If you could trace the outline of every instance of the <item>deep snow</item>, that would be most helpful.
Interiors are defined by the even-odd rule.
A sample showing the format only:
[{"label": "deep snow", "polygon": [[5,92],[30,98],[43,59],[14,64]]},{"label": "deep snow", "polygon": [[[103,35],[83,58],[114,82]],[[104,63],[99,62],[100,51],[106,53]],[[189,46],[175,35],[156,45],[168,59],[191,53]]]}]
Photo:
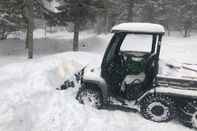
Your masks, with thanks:
[{"label": "deep snow", "polygon": [[[82,53],[67,53],[44,58],[30,62],[9,65],[1,68],[0,71],[1,75],[0,80],[1,90],[0,101],[1,105],[0,112],[0,131],[89,131],[93,130],[98,131],[117,131],[124,130],[128,131],[132,130],[139,131],[155,131],[159,130],[163,131],[167,130],[180,131],[191,131],[176,122],[162,123],[155,123],[144,119],[138,113],[117,111],[98,110],[79,104],[75,99],[77,88],[70,89],[63,91],[58,91],[56,90],[62,83],[65,77],[70,78],[71,74],[77,71],[92,59],[95,60],[96,56],[92,56],[92,54]],[[91,59],[80,62],[84,58],[91,58]],[[66,59],[70,57],[73,59]]]},{"label": "deep snow", "polygon": [[[92,33],[83,32],[80,42],[80,49],[83,51],[96,52],[96,54],[82,52],[74,53],[72,52],[60,53],[71,49],[71,38],[66,37],[73,35],[67,32],[65,33],[62,32],[53,34],[48,34],[46,40],[41,36],[42,32],[40,29],[40,36],[37,32],[36,45],[36,60],[26,60],[24,46],[24,42],[21,40],[11,39],[4,41],[0,41],[0,89],[0,131],[89,131],[93,130],[98,131],[119,131],[123,130],[128,131],[134,130],[135,131],[164,131],[168,130],[177,131],[191,131],[193,130],[183,126],[176,121],[165,123],[157,123],[146,120],[138,113],[130,112],[124,112],[117,110],[112,111],[106,110],[98,110],[79,104],[75,99],[77,88],[73,88],[63,91],[56,90],[63,82],[66,78],[73,79],[72,73],[76,72],[89,63],[95,62],[99,55],[102,55],[111,36],[112,35],[100,35],[98,36]],[[161,57],[168,60],[174,57],[177,61],[191,63],[197,63],[197,59],[194,59],[197,55],[196,51],[197,47],[197,37],[186,38],[174,37],[169,37],[164,39]],[[62,53],[55,55],[51,54]]]}]

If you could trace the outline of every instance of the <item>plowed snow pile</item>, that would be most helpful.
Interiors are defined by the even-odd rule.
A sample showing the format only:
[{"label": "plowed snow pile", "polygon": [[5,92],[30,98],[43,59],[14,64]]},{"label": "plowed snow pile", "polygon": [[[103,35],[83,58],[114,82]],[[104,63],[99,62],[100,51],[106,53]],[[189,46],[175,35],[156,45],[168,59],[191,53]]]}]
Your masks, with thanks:
[{"label": "plowed snow pile", "polygon": [[167,131],[165,130],[174,131],[190,131],[190,129],[184,127],[176,122],[162,123],[155,123],[144,119],[137,113],[130,112],[128,113],[120,111],[97,110],[80,104],[75,100],[77,89],[77,87],[63,91],[58,91],[56,90],[62,83],[66,77],[72,77],[72,73],[79,71],[81,68],[92,60],[95,60],[96,56],[86,53],[75,53],[69,52],[64,54],[47,57],[37,60],[24,63],[8,65],[0,68],[0,107],[0,131],[93,131],[143,131]]}]

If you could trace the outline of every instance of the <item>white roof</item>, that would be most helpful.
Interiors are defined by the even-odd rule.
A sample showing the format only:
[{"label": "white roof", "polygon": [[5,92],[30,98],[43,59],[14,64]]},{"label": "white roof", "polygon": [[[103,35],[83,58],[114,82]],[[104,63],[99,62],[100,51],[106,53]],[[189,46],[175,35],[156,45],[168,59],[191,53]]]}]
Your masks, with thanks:
[{"label": "white roof", "polygon": [[163,26],[158,24],[146,23],[123,23],[118,25],[117,25],[112,28],[112,32],[130,32],[145,33],[165,33],[165,30]]}]

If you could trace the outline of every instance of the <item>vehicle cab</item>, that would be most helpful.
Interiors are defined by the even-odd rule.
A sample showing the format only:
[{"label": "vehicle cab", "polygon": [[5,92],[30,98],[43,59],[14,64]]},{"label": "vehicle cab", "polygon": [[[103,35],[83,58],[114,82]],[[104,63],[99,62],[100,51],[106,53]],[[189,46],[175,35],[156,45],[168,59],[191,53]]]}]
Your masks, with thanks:
[{"label": "vehicle cab", "polygon": [[131,78],[127,84],[133,83],[143,84],[147,87],[142,87],[145,92],[145,88],[149,89],[158,71],[158,63],[160,51],[162,37],[165,32],[163,26],[155,24],[143,23],[123,23],[112,28],[112,32],[114,35],[105,53],[101,67],[101,77],[105,79],[105,80],[108,85],[109,92],[116,95],[121,92],[121,88],[123,81],[127,78]]},{"label": "vehicle cab", "polygon": [[100,68],[94,68],[88,67],[84,70],[83,75],[83,86],[89,88],[93,88],[100,91],[104,102],[107,101],[108,96],[124,96],[126,99],[131,100],[136,99],[141,96],[144,92],[152,87],[153,80],[154,80],[158,71],[158,63],[160,51],[162,37],[165,31],[163,26],[157,24],[143,23],[124,23],[113,27],[112,30],[113,36],[105,52]]}]

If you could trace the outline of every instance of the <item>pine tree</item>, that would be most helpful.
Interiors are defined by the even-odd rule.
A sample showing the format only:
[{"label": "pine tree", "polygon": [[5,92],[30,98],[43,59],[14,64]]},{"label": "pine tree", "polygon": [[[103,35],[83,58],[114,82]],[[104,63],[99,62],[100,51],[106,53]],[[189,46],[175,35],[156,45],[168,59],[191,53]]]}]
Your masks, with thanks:
[{"label": "pine tree", "polygon": [[23,29],[25,28],[27,31],[26,35],[26,39],[25,44],[26,42],[26,47],[28,50],[28,58],[33,58],[33,39],[34,21],[34,17],[39,18],[44,18],[44,16],[48,15],[48,16],[52,15],[55,16],[54,13],[45,8],[42,1],[38,0],[7,0],[5,1],[0,1],[0,8],[1,6],[0,13],[0,24],[1,28],[0,30],[2,33],[1,32],[2,39],[5,38],[8,33],[13,31]]},{"label": "pine tree", "polygon": [[129,22],[133,22],[134,20],[134,15],[135,11],[134,13],[134,7],[137,1],[135,0],[123,0],[123,3],[122,3],[124,6],[123,10],[125,10],[126,14],[126,21]]},{"label": "pine tree", "polygon": [[180,22],[179,25],[184,31],[184,37],[188,37],[190,34],[192,27],[194,24],[196,20],[197,16],[197,11],[196,13],[197,7],[197,1],[195,0],[177,0],[176,2],[178,6],[178,8],[176,8],[178,18]]},{"label": "pine tree", "polygon": [[73,47],[73,51],[78,51],[79,49],[79,44],[78,46],[79,40],[79,36],[80,26],[84,24],[88,21],[91,20],[95,20],[96,15],[98,11],[98,7],[99,9],[101,4],[99,1],[94,0],[59,0],[59,1],[61,4],[57,9],[61,12],[59,13],[58,14],[62,25],[66,25],[67,22],[72,22],[74,26],[74,30]]},{"label": "pine tree", "polygon": [[174,1],[168,0],[162,1],[164,0],[158,0],[158,1],[155,7],[155,22],[163,25],[167,29],[169,36],[170,34],[170,27],[173,26],[176,20],[175,18],[176,14],[176,11],[174,7]]},{"label": "pine tree", "polygon": [[6,0],[8,1],[0,1],[0,30],[1,36],[0,34],[1,38],[0,39],[6,39],[8,34],[21,28],[24,26],[24,22],[21,15],[21,10],[17,8],[16,4],[19,8],[21,5],[17,5],[19,4],[18,2],[20,1],[16,1],[12,0],[14,1]]}]

